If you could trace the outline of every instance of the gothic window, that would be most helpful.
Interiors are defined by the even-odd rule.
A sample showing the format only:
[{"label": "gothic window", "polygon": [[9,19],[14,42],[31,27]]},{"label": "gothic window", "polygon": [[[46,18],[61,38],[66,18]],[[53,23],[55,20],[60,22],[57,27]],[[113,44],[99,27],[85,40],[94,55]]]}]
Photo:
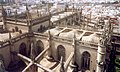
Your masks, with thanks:
[{"label": "gothic window", "polygon": [[44,49],[44,46],[42,41],[40,40],[38,40],[36,44],[35,53],[36,51],[36,56],[40,54]]},{"label": "gothic window", "polygon": [[82,55],[82,69],[87,70],[89,70],[90,66],[90,54],[89,53],[85,51]]},{"label": "gothic window", "polygon": [[0,68],[4,70],[5,69],[4,64],[4,59],[2,55],[0,53]]},{"label": "gothic window", "polygon": [[78,21],[79,19],[77,16],[76,20]]},{"label": "gothic window", "polygon": [[59,26],[61,24],[60,20],[59,22]]},{"label": "gothic window", "polygon": [[19,30],[19,33],[22,34],[22,30]]},{"label": "gothic window", "polygon": [[25,43],[21,43],[19,47],[19,53],[25,56],[27,56],[26,50],[27,48],[26,49],[26,44]]},{"label": "gothic window", "polygon": [[65,50],[64,46],[60,45],[57,47],[58,58],[59,62],[62,56],[63,57],[63,61],[65,61]]},{"label": "gothic window", "polygon": [[16,25],[15,27],[15,31],[18,32],[19,30],[19,29]]}]

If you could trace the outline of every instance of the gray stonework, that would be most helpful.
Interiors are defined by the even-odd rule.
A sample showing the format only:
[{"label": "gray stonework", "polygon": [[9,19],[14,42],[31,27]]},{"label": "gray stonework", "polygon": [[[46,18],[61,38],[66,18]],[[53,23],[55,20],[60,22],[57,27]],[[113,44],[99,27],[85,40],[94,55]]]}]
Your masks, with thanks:
[{"label": "gray stonework", "polygon": [[[16,37],[11,39],[11,45],[9,41],[9,39],[6,41],[1,43],[0,46],[0,54],[4,56],[3,57],[5,62],[5,67],[7,68],[11,61],[15,61],[24,60],[28,67],[25,71],[27,70],[31,70],[31,69],[35,70],[35,66],[39,67],[39,68],[38,72],[42,72],[44,70],[48,71],[57,72],[60,68],[60,63],[59,65],[60,59],[61,57],[59,56],[63,56],[64,67],[67,67],[65,71],[67,72],[71,72],[77,68],[77,70],[82,71],[87,70],[91,72],[95,71],[99,72],[96,67],[97,67],[97,59],[99,55],[97,55],[98,53],[98,49],[99,47],[98,42],[100,39],[101,31],[97,30],[97,31],[92,30],[90,31],[86,29],[80,28],[82,27],[76,28],[71,21],[71,19],[72,19],[76,20],[77,16],[76,13],[67,18],[59,20],[52,23],[56,23],[56,26],[63,28],[59,31],[58,31],[58,34],[54,34],[52,35],[52,29],[56,28],[55,27],[51,29],[45,29],[49,31],[50,31],[50,35],[51,37],[49,41],[49,35],[46,30],[41,33],[37,32],[37,31],[41,24],[47,28],[49,27],[49,19],[45,18],[46,19],[44,22],[40,21],[40,23],[33,25],[35,24],[31,24],[32,29],[31,31],[33,32],[28,32],[29,28],[24,22],[24,27],[23,25],[15,24],[9,24],[8,22],[7,26],[8,30],[12,30],[16,25],[20,30],[24,31],[25,29],[25,32]],[[44,62],[44,59],[45,61],[49,53],[48,49],[49,50],[51,50],[51,53],[52,61],[47,60],[46,63]],[[31,52],[35,52],[36,56],[36,58],[34,59],[30,59],[30,56],[29,56]],[[33,42],[33,44],[32,46],[35,51],[31,51],[30,47],[31,42]],[[68,19],[68,22],[73,24],[69,25],[66,25],[65,19]],[[76,64],[73,66],[70,65],[73,60]],[[74,43],[74,39],[73,41],[74,35],[73,37],[74,33],[76,35],[75,42],[77,43]],[[54,65],[55,61],[58,65],[51,67],[48,66]],[[19,52],[22,47],[24,49],[22,50],[27,50],[25,51]],[[71,35],[66,37],[64,37],[68,34],[69,34]],[[39,50],[41,50],[40,52],[36,52]],[[39,60],[36,60],[37,56]],[[45,63],[46,67],[45,68],[44,64]],[[73,31],[70,33],[69,32],[69,31]],[[46,64],[50,64],[51,65],[46,65]],[[57,33],[57,32],[53,32],[53,33]],[[39,21],[39,18],[38,20],[35,21]],[[62,22],[59,24],[57,23]],[[77,33],[80,32],[81,34]],[[89,36],[93,36],[94,37],[91,37]],[[95,37],[95,36],[99,36],[97,37]],[[99,71],[101,69],[100,67]],[[76,25],[79,26],[81,25]],[[65,27],[67,26],[68,28]],[[65,34],[63,33],[66,32]],[[37,49],[40,48],[42,49]],[[61,37],[60,35],[61,33]],[[31,67],[32,65],[32,69]],[[22,43],[22,46],[21,45]],[[38,53],[40,54],[37,54]],[[41,63],[43,64],[40,64]]]}]

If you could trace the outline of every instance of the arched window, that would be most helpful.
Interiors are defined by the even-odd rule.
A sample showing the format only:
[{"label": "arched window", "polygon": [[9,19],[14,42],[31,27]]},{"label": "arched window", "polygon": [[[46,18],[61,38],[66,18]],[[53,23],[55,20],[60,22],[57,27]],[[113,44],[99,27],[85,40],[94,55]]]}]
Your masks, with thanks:
[{"label": "arched window", "polygon": [[61,59],[61,55],[63,57],[63,61],[65,61],[65,50],[64,46],[60,45],[57,47],[58,58],[59,62]]},{"label": "arched window", "polygon": [[18,32],[19,30],[19,29],[16,25],[15,27],[15,31]]},{"label": "arched window", "polygon": [[60,20],[59,22],[59,26],[61,24]]},{"label": "arched window", "polygon": [[43,30],[43,26],[41,25],[40,24],[39,32],[42,32]]},{"label": "arched window", "polygon": [[26,49],[26,44],[25,43],[21,43],[19,47],[19,53],[25,56],[27,56],[26,50],[27,48]]},{"label": "arched window", "polygon": [[0,68],[3,70],[5,70],[4,63],[4,59],[2,55],[0,53]]},{"label": "arched window", "polygon": [[82,58],[82,69],[87,70],[91,69],[90,68],[90,55],[86,50],[84,53],[83,51]]},{"label": "arched window", "polygon": [[44,49],[44,45],[42,41],[40,40],[39,39],[36,43],[36,49],[35,47],[36,56],[40,54]]}]

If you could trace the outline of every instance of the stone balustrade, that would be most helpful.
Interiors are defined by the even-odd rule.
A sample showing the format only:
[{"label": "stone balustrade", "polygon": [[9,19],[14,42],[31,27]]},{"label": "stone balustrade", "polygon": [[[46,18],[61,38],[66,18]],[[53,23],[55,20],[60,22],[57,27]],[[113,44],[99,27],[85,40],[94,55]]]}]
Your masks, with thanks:
[{"label": "stone balustrade", "polygon": [[29,34],[27,33],[25,33],[23,34],[13,38],[12,37],[10,41],[10,39],[4,41],[0,43],[0,48],[2,48],[10,44],[10,42],[14,43],[18,41],[27,37],[28,37]]}]

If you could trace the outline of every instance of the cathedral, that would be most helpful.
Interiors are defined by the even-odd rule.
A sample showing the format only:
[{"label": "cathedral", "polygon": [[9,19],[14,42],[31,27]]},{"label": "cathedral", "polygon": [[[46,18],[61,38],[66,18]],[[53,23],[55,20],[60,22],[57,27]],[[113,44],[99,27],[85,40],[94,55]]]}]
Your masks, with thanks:
[{"label": "cathedral", "polygon": [[[2,21],[3,25],[0,25],[0,63],[1,68],[0,70],[4,72],[110,72],[109,70],[113,64],[110,63],[112,63],[111,58],[114,57],[115,43],[114,45],[115,39],[115,33],[113,36],[113,26],[110,18],[104,19],[102,17],[97,19],[98,20],[94,20],[91,18],[91,14],[84,16],[83,13],[82,9],[71,9],[67,8],[59,10],[55,13],[51,13],[49,12],[45,15],[38,14],[33,12],[33,13],[30,12],[27,6],[26,7],[26,12],[22,14],[17,14],[17,11],[14,15],[7,17],[4,9],[2,5]],[[111,72],[115,72],[114,67],[113,65],[113,70],[111,70]],[[111,53],[112,49],[114,51]]]}]

